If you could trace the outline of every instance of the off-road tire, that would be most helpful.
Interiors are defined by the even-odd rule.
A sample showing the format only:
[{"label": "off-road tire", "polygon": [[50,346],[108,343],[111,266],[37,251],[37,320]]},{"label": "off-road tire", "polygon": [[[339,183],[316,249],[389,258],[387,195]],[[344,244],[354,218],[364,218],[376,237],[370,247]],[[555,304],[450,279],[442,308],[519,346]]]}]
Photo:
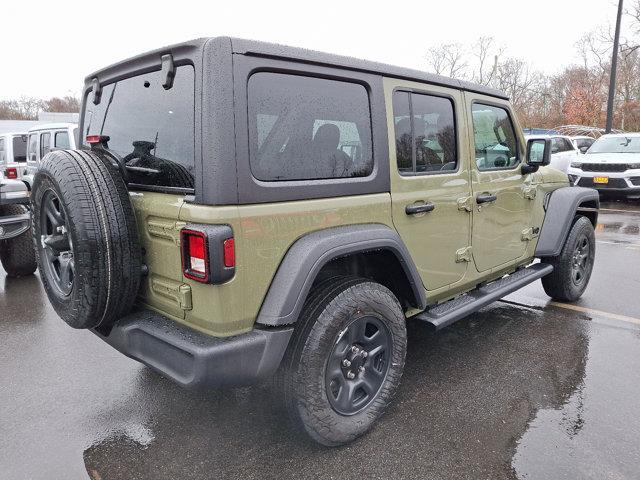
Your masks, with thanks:
[{"label": "off-road tire", "polygon": [[[312,437],[316,441],[326,446],[337,446],[352,441],[369,430],[390,403],[400,382],[404,366],[406,351],[406,320],[400,305],[393,293],[383,286],[365,279],[352,277],[337,277],[317,286],[310,294],[301,313],[280,370],[284,395],[285,405],[295,425]],[[330,354],[337,343],[338,335],[346,330],[348,325],[364,315],[373,316],[383,321],[391,335],[388,370],[380,388],[363,410],[348,416],[340,414],[331,406],[325,386],[325,372]]]},{"label": "off-road tire", "polygon": [[[552,264],[554,268],[552,273],[542,278],[542,284],[546,294],[556,300],[571,302],[578,300],[586,289],[593,269],[596,245],[594,229],[589,219],[583,216],[577,216],[572,226],[559,256],[543,259],[542,262]],[[580,281],[576,282],[574,276],[574,255],[581,242],[586,242],[588,249],[586,267]]]},{"label": "off-road tire", "polygon": [[[0,261],[4,269],[9,277],[20,277],[30,275],[34,273],[37,267],[36,254],[30,231],[27,231],[18,236],[7,240],[0,241]],[[4,205],[0,207],[0,217],[22,215],[29,212],[23,205]]]},{"label": "off-road tire", "polygon": [[[141,248],[139,243],[135,217],[126,186],[119,172],[106,157],[96,152],[81,150],[53,151],[45,156],[35,177],[31,196],[32,202],[34,239],[37,246],[39,266],[44,287],[51,303],[58,315],[73,328],[90,328],[109,325],[130,311],[139,289],[141,270]],[[72,257],[75,264],[71,289],[67,294],[61,292],[46,265],[43,238],[43,197],[55,195],[64,217],[65,231],[72,249]]]}]

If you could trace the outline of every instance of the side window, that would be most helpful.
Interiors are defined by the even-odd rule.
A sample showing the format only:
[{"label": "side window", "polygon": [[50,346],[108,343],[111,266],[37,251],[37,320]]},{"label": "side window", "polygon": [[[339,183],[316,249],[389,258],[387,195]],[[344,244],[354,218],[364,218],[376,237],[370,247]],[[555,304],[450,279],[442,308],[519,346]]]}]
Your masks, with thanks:
[{"label": "side window", "polygon": [[515,130],[506,109],[494,106],[474,103],[472,107],[476,163],[479,170],[507,169],[512,168],[519,164],[519,160]]},{"label": "side window", "polygon": [[369,176],[373,170],[371,127],[368,93],[362,85],[325,79],[267,72],[260,72],[250,76],[248,89],[250,167],[254,178],[264,181],[306,180]]},{"label": "side window", "polygon": [[568,139],[564,138],[562,139],[565,146],[564,150],[567,151],[573,151],[574,149],[573,144]]},{"label": "side window", "polygon": [[399,172],[405,174],[440,173],[457,169],[457,160],[456,137],[453,104],[450,99],[430,95],[397,91],[393,97],[397,163]]},{"label": "side window", "polygon": [[57,148],[64,149],[68,149],[70,148],[69,137],[68,133],[65,131],[61,131],[59,132],[55,132],[54,137],[54,147]]},{"label": "side window", "polygon": [[413,139],[410,109],[410,92],[395,91],[393,95],[394,125],[395,131],[397,166],[400,173],[403,174],[411,173],[414,171],[413,164]]},{"label": "side window", "polygon": [[4,139],[0,139],[0,163],[4,164],[6,159],[5,149],[4,144]]},{"label": "side window", "polygon": [[593,144],[594,140],[592,139],[578,139],[576,143],[578,148],[588,148]]},{"label": "side window", "polygon": [[42,159],[50,150],[50,138],[51,134],[48,132],[46,132],[41,134],[40,139],[40,159]]},{"label": "side window", "polygon": [[28,153],[28,160],[33,162],[37,161],[37,134],[34,133],[29,135]]}]

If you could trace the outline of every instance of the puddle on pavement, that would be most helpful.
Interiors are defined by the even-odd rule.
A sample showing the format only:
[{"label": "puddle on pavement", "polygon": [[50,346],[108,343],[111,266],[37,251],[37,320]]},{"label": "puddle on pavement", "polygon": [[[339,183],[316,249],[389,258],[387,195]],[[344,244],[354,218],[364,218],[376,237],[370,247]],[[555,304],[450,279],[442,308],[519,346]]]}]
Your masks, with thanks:
[{"label": "puddle on pavement", "polygon": [[[625,209],[618,205],[614,205],[615,212],[604,210],[600,211],[596,233],[598,239],[615,243],[640,245],[640,210],[631,208],[633,207],[625,204]],[[628,210],[628,213],[622,213],[622,210]]]},{"label": "puddle on pavement", "polygon": [[590,328],[588,354],[583,377],[569,398],[560,407],[539,409],[525,432],[519,440],[512,464],[518,478],[525,479],[577,478],[584,479],[637,479],[640,475],[640,444],[637,439],[640,428],[640,417],[638,413],[638,399],[640,395],[640,360],[639,330],[632,328],[615,327],[592,324]]}]

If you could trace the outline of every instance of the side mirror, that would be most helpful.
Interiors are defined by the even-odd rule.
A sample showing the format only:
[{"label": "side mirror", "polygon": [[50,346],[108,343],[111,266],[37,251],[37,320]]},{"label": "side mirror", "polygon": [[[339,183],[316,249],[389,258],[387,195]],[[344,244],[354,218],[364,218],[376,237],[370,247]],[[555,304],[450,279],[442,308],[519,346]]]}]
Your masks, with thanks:
[{"label": "side mirror", "polygon": [[550,159],[552,150],[551,145],[551,139],[530,139],[527,143],[527,148],[526,163],[522,168],[522,173],[527,174],[536,172],[540,166],[545,166],[550,164]]},{"label": "side mirror", "polygon": [[579,150],[582,154],[586,153],[589,148],[588,146],[581,146],[580,148],[579,146]]}]

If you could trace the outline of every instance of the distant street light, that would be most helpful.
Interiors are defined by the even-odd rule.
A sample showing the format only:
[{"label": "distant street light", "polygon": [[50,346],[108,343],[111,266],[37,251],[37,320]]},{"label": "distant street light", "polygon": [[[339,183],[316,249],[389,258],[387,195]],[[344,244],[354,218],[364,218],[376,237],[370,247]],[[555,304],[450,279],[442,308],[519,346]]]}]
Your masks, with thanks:
[{"label": "distant street light", "polygon": [[619,0],[615,33],[612,57],[610,75],[607,111],[607,115],[605,133],[610,133],[612,129],[613,123],[614,104],[618,55],[621,21],[623,6],[623,0]]}]

